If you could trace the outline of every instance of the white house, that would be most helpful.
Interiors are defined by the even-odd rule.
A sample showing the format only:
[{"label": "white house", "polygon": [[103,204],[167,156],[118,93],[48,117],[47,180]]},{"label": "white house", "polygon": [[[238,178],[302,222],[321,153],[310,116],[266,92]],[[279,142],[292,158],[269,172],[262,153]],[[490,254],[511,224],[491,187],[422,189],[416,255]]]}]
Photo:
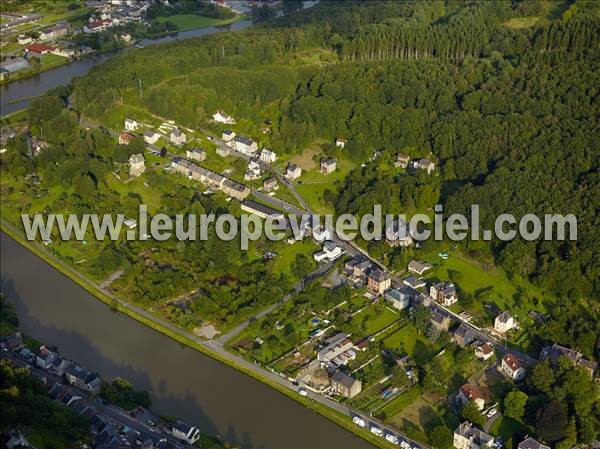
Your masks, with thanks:
[{"label": "white house", "polygon": [[17,42],[21,45],[25,45],[29,44],[33,42],[33,39],[30,37],[32,36],[24,35],[19,35],[17,38]]},{"label": "white house", "polygon": [[275,162],[277,158],[276,153],[265,148],[263,148],[260,154],[260,158],[263,162],[267,163],[271,163]]},{"label": "white house", "polygon": [[323,246],[323,251],[326,255],[328,259],[332,261],[336,259],[343,254],[342,248],[341,248],[331,241],[326,241],[324,245]]},{"label": "white house", "polygon": [[234,124],[235,123],[235,119],[229,115],[224,112],[220,110],[213,114],[213,120],[220,123],[230,124]]},{"label": "white house", "polygon": [[285,177],[290,181],[292,181],[299,178],[300,177],[302,173],[302,169],[300,167],[293,163],[289,163],[286,169]]},{"label": "white house", "polygon": [[227,143],[228,143],[234,139],[236,135],[237,134],[233,131],[229,130],[224,130],[222,133],[222,140]]},{"label": "white house", "polygon": [[391,302],[393,307],[399,310],[402,310],[406,308],[410,305],[412,299],[414,299],[410,293],[409,289],[405,287],[399,287],[395,288],[391,288],[384,293],[384,297]]},{"label": "white house", "polygon": [[149,144],[154,144],[160,139],[161,135],[150,130],[146,130],[143,135],[144,141]]},{"label": "white house", "polygon": [[473,402],[479,410],[483,410],[485,406],[485,400],[483,394],[480,389],[473,385],[467,383],[461,386],[456,399],[464,405],[466,405],[470,402]]},{"label": "white house", "polygon": [[459,425],[459,426],[454,432],[453,444],[456,449],[476,449],[493,448],[495,440],[494,437],[473,426],[473,424],[467,421],[465,421]]},{"label": "white house", "polygon": [[194,148],[190,150],[186,150],[186,155],[188,159],[193,160],[200,162],[204,161],[206,158],[206,152],[202,149],[198,148]]},{"label": "white house", "polygon": [[425,170],[428,174],[432,174],[430,173],[435,170],[435,164],[432,162],[426,159],[419,159],[421,160],[414,161],[413,166],[417,169]]},{"label": "white house", "polygon": [[260,166],[257,162],[253,161],[250,161],[247,169],[244,176],[245,180],[252,180],[259,179],[261,175],[261,171]]},{"label": "white house", "polygon": [[177,128],[174,128],[170,134],[170,141],[175,145],[181,145],[185,144],[187,140],[186,135],[186,134],[182,132]]},{"label": "white house", "polygon": [[511,379],[516,381],[520,380],[524,378],[526,373],[526,368],[524,363],[520,360],[511,354],[506,354],[502,359],[500,368],[501,372]]},{"label": "white house", "polygon": [[514,319],[507,310],[498,315],[495,319],[494,328],[496,332],[503,333],[507,332],[515,327],[516,323]]},{"label": "white house", "polygon": [[347,140],[342,138],[337,138],[335,142],[336,146],[337,147],[344,148],[347,142]]},{"label": "white house", "polygon": [[189,444],[194,444],[200,437],[200,431],[195,427],[178,420],[176,420],[172,425],[172,433],[174,437],[178,439],[186,442]]},{"label": "white house", "polygon": [[141,153],[137,153],[130,156],[129,160],[130,170],[130,176],[137,177],[141,175],[145,170],[145,161],[143,156]]},{"label": "white house", "polygon": [[491,345],[487,343],[485,343],[480,345],[475,348],[475,356],[481,360],[485,361],[492,357],[494,353],[493,349]]},{"label": "white house", "polygon": [[233,145],[233,149],[241,153],[248,155],[252,155],[258,150],[258,146],[256,142],[249,138],[244,136],[237,136],[232,141]]}]

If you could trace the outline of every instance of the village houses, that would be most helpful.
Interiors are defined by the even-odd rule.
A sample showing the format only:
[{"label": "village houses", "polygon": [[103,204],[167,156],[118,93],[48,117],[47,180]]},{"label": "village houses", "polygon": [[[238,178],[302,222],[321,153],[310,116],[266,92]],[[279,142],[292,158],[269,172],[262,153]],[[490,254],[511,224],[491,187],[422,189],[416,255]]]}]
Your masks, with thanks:
[{"label": "village houses", "polygon": [[449,317],[445,316],[434,310],[432,310],[431,313],[430,321],[433,327],[439,331],[448,331],[451,323],[451,319]]},{"label": "village houses", "polygon": [[398,310],[403,310],[409,307],[411,303],[414,299],[413,295],[409,289],[404,286],[399,287],[391,288],[387,290],[384,294],[385,299],[391,302],[393,307]]},{"label": "village houses", "polygon": [[406,247],[411,246],[414,242],[412,236],[411,236],[409,227],[405,220],[400,217],[389,222],[389,224],[386,219],[385,237],[386,243],[392,247]]},{"label": "village houses", "polygon": [[124,122],[125,129],[128,131],[136,131],[139,127],[139,123],[136,121],[132,119],[126,118]]},{"label": "village houses", "polygon": [[347,398],[353,398],[361,392],[362,386],[361,381],[357,380],[346,374],[340,371],[336,371],[331,380],[331,388],[334,393],[343,396]]},{"label": "village houses", "polygon": [[561,357],[566,357],[574,363],[582,367],[593,377],[597,367],[597,363],[584,358],[582,353],[557,344],[544,347],[540,354],[540,360],[544,360],[548,358],[555,362]]},{"label": "village houses", "polygon": [[143,135],[144,141],[149,144],[153,145],[154,144],[160,139],[161,135],[150,130],[146,130]]},{"label": "village houses", "polygon": [[518,444],[518,449],[552,449],[548,446],[543,444],[538,442],[538,441],[531,437],[526,437],[522,442]]},{"label": "village houses", "polygon": [[321,173],[325,175],[329,175],[331,173],[336,170],[337,164],[336,159],[334,158],[323,158],[320,163],[320,167]]},{"label": "village houses", "polygon": [[230,142],[235,138],[236,134],[234,131],[230,130],[224,130],[222,133],[222,139],[225,143],[229,143]]},{"label": "village houses", "polygon": [[231,116],[220,110],[213,114],[213,120],[220,123],[229,124],[233,124],[235,123],[235,119]]},{"label": "village houses", "polygon": [[494,351],[491,345],[487,343],[483,343],[475,348],[475,356],[481,360],[483,361],[487,361],[489,359],[494,355]]},{"label": "village houses", "polygon": [[285,176],[289,181],[293,181],[297,179],[301,176],[302,172],[302,169],[297,165],[293,163],[289,163],[287,166]]},{"label": "village houses", "polygon": [[381,270],[377,269],[368,274],[368,282],[367,287],[373,292],[377,294],[382,294],[391,287],[391,277],[385,272]]},{"label": "village houses", "polygon": [[135,136],[132,134],[124,131],[119,134],[119,144],[122,145],[128,145]]},{"label": "village houses", "polygon": [[458,301],[458,298],[454,284],[446,282],[440,282],[435,284],[430,287],[430,296],[434,301],[447,307],[451,306]]},{"label": "village houses", "polygon": [[231,142],[232,146],[234,150],[246,155],[251,155],[255,153],[258,149],[257,143],[253,140],[247,137],[237,135]]},{"label": "village houses", "polygon": [[274,163],[277,159],[276,153],[265,148],[264,147],[261,151],[260,156],[260,160],[264,162],[269,164]]},{"label": "village houses", "polygon": [[273,178],[267,178],[263,183],[263,190],[267,193],[278,189],[278,183],[276,178],[272,177]]},{"label": "village houses", "polygon": [[506,354],[502,359],[500,367],[500,371],[505,375],[514,381],[518,381],[524,378],[526,373],[526,367],[524,363],[520,360],[511,354]]},{"label": "village houses", "polygon": [[493,448],[495,439],[494,437],[473,426],[473,424],[467,421],[465,421],[459,425],[459,426],[454,432],[453,444],[456,449],[478,449]]},{"label": "village houses", "polygon": [[404,154],[398,153],[396,157],[396,159],[394,163],[395,168],[401,168],[406,169],[408,165],[410,158],[409,156]]},{"label": "village houses", "polygon": [[416,274],[420,276],[423,275],[424,272],[433,268],[433,265],[432,265],[428,263],[416,260],[411,260],[408,265],[408,271],[409,271]]},{"label": "village houses", "polygon": [[413,162],[413,167],[417,169],[426,170],[427,174],[431,174],[435,169],[435,164],[432,162],[426,159],[421,159]]},{"label": "village houses", "polygon": [[186,134],[181,131],[177,128],[175,128],[171,131],[170,136],[170,142],[175,145],[179,146],[185,144],[187,140]]},{"label": "village houses", "polygon": [[141,153],[137,153],[130,156],[129,161],[130,168],[129,173],[131,177],[137,177],[144,173],[145,169],[145,161],[143,156]]},{"label": "village houses", "polygon": [[478,410],[483,410],[485,406],[485,399],[482,391],[476,386],[468,383],[461,386],[457,395],[457,401],[463,405],[467,405],[468,403],[473,402],[476,406]]},{"label": "village houses", "polygon": [[199,148],[194,148],[190,150],[186,150],[186,156],[188,159],[200,162],[204,161],[206,158],[206,153],[203,149]]},{"label": "village houses", "polygon": [[454,341],[457,345],[464,348],[475,340],[476,336],[474,331],[469,327],[463,323],[461,323],[458,328],[454,331],[453,335]]},{"label": "village houses", "polygon": [[507,310],[498,315],[495,319],[494,326],[494,330],[499,333],[503,333],[507,332],[515,327],[516,323],[514,319]]}]

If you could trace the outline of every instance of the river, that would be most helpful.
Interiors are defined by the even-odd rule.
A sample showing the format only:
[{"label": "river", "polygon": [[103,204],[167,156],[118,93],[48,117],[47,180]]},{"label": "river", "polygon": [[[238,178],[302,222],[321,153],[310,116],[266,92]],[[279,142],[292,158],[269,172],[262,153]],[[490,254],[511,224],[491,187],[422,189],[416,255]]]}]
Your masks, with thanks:
[{"label": "river", "polygon": [[[110,51],[72,62],[72,63],[49,70],[28,78],[11,82],[0,86],[0,107],[1,115],[9,114],[25,108],[30,102],[32,97],[40,96],[49,90],[58,86],[69,84],[74,77],[83,76],[93,67],[103,63],[123,51],[130,51],[132,47]],[[228,25],[204,28],[181,32],[157,38],[141,40],[138,44],[145,46],[194,37],[212,34],[219,32],[244,29],[252,25],[252,20],[245,20]]]},{"label": "river", "polygon": [[129,380],[138,388],[149,390],[153,401],[153,409],[161,415],[176,416],[199,427],[202,432],[221,437],[244,448],[362,448],[371,447],[368,443],[287,397],[256,380],[175,341],[120,313],[112,311],[71,280],[7,236],[1,233],[1,289],[7,297],[15,301],[22,331],[49,345],[56,345],[64,356],[100,373],[103,378],[109,379],[120,376]]}]

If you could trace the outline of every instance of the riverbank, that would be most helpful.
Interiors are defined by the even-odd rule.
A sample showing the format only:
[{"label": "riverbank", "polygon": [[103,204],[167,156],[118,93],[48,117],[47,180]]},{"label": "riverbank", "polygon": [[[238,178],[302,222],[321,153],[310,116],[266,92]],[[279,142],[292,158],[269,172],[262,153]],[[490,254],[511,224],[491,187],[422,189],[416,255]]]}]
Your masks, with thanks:
[{"label": "riverbank", "polygon": [[[91,281],[67,265],[53,257],[49,252],[38,244],[25,241],[14,227],[3,220],[0,223],[0,228],[17,243],[43,260],[48,264],[89,292],[92,296],[106,304],[114,310],[119,311],[152,329],[182,344],[255,379],[323,416],[336,424],[378,447],[390,447],[387,442],[358,427],[351,422],[349,413],[342,410],[334,410],[326,405],[298,395],[295,390],[285,386],[282,379],[277,382],[278,376],[268,372],[258,372],[243,364],[252,365],[244,360],[236,360],[237,356],[214,349],[209,344],[159,318],[152,315],[148,312],[131,304],[121,301],[113,295],[103,291]],[[272,378],[269,378],[268,374],[272,374]],[[340,409],[346,408],[340,405]]]}]

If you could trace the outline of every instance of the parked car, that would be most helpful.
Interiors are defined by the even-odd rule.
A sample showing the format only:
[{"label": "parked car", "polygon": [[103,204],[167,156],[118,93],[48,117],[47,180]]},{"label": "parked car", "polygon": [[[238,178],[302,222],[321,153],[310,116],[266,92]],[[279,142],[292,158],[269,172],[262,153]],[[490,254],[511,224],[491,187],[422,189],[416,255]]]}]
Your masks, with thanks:
[{"label": "parked car", "polygon": [[366,423],[365,422],[363,419],[357,416],[354,416],[353,418],[353,422],[359,426],[361,427],[365,427]]},{"label": "parked car", "polygon": [[306,389],[301,387],[300,389],[299,387],[298,393],[302,396],[307,396],[308,394],[307,390]]},{"label": "parked car", "polygon": [[493,409],[489,410],[486,416],[489,418],[490,418],[497,413],[497,410],[495,408],[491,408]]},{"label": "parked car", "polygon": [[383,436],[383,431],[379,428],[375,426],[371,426],[370,429],[371,433],[372,433],[378,436]]},{"label": "parked car", "polygon": [[399,440],[398,439],[395,435],[388,433],[385,435],[385,439],[390,442],[397,445],[399,444]]}]

